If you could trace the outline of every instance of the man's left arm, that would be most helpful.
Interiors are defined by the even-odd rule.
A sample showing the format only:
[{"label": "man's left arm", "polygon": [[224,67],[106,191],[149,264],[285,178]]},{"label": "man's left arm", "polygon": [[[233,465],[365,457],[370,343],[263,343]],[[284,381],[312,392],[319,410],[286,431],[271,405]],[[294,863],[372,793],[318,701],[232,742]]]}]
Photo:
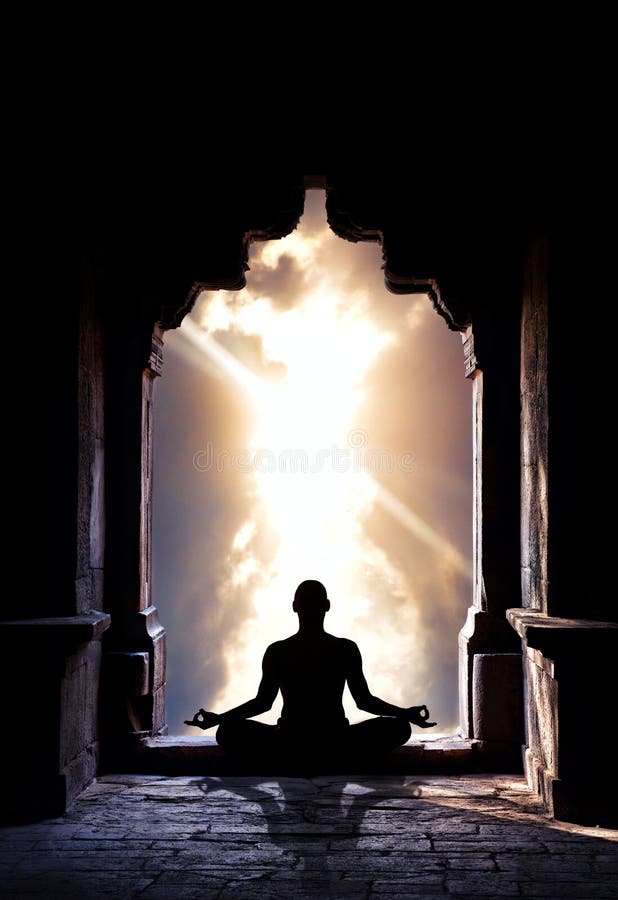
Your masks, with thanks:
[{"label": "man's left arm", "polygon": [[371,694],[363,671],[361,655],[356,643],[350,642],[347,676],[348,687],[359,709],[380,716],[389,716],[403,718],[423,728],[433,727],[436,723],[427,721],[429,717],[429,711],[425,705],[415,707],[403,708],[387,702]]}]

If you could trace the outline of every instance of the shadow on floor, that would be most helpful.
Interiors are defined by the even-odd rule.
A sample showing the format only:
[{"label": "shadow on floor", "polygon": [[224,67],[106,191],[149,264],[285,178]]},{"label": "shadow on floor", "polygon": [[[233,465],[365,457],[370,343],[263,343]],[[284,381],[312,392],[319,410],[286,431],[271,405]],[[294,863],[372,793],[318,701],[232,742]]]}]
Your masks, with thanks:
[{"label": "shadow on floor", "polygon": [[[381,797],[382,793],[377,787],[360,785],[353,779],[332,776],[309,779],[284,778],[267,781],[257,777],[235,780],[231,790],[238,797],[260,807],[267,826],[270,843],[285,854],[292,850],[298,859],[295,871],[301,896],[315,894],[316,890],[328,891],[327,896],[337,896],[342,887],[340,882],[341,874],[339,870],[329,871],[328,857],[324,855],[324,836],[337,835],[336,840],[340,849],[355,850],[366,813]],[[403,776],[388,778],[388,796],[400,791],[405,799],[417,800],[421,797],[422,790],[420,784]],[[351,880],[345,884],[346,897],[358,891],[364,896],[366,889],[366,880]],[[218,791],[218,784],[211,779],[205,779],[198,785],[207,798]],[[318,791],[321,798],[320,805],[315,804]]]}]

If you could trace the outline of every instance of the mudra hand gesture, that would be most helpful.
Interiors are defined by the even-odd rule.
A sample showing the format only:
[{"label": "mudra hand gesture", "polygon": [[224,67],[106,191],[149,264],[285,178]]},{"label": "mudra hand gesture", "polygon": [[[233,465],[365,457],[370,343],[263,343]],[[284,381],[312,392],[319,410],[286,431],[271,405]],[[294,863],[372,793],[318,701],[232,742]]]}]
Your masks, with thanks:
[{"label": "mudra hand gesture", "polygon": [[423,728],[433,727],[438,723],[427,721],[429,717],[429,711],[426,705],[422,705],[420,706],[414,706],[407,709],[406,711],[408,719],[411,723]]},{"label": "mudra hand gesture", "polygon": [[219,723],[219,716],[215,713],[207,711],[201,708],[194,716],[192,720],[184,720],[185,724],[192,726],[198,727],[205,730]]}]

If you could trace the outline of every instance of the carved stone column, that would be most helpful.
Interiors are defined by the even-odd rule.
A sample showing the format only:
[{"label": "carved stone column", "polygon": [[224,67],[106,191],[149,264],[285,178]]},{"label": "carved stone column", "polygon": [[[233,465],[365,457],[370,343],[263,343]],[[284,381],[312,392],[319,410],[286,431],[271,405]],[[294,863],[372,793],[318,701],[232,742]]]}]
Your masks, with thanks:
[{"label": "carved stone column", "polygon": [[142,737],[166,733],[165,716],[165,631],[151,602],[151,537],[153,381],[162,371],[162,336],[157,326],[137,323],[129,327],[115,321],[108,330],[106,391],[107,467],[107,539],[105,592],[107,608],[112,616],[112,626],[105,643],[103,678],[104,766],[120,762]]},{"label": "carved stone column", "polygon": [[[52,409],[52,434],[43,431],[44,418],[32,407],[29,414],[37,430],[37,437],[54,465],[41,470],[52,485],[54,503],[42,503],[30,514],[31,565],[22,589],[7,591],[0,624],[0,702],[6,734],[2,750],[7,776],[2,805],[3,816],[14,819],[60,814],[97,773],[99,754],[99,721],[98,710],[102,636],[110,624],[110,616],[103,612],[104,499],[104,472],[102,280],[99,225],[95,220],[83,218],[81,234],[80,302],[57,301],[54,314],[54,353],[50,357],[44,385],[45,404]],[[49,550],[49,566],[44,562]]]},{"label": "carved stone column", "polygon": [[[460,723],[465,737],[476,738],[474,721],[483,721],[487,718],[481,706],[485,704],[490,708],[498,700],[493,695],[501,692],[501,683],[509,681],[512,664],[511,654],[520,652],[519,644],[505,618],[505,612],[519,596],[519,412],[517,311],[511,322],[504,311],[487,310],[478,312],[467,340],[474,340],[474,350],[468,348],[468,365],[473,383],[474,503],[473,507],[474,573],[473,595],[466,622],[459,635]],[[474,663],[476,654],[496,654],[504,657],[504,679],[496,675],[481,691],[474,692]],[[520,751],[504,746],[502,750],[511,761]],[[522,730],[520,710],[513,708],[513,714]],[[497,673],[497,659],[492,670]]]},{"label": "carved stone column", "polygon": [[[618,786],[604,738],[588,741],[586,732],[608,720],[618,647],[617,613],[613,590],[613,555],[603,540],[612,534],[598,508],[609,493],[607,478],[614,466],[603,458],[607,442],[607,402],[602,391],[603,378],[591,376],[584,382],[576,364],[581,332],[575,343],[572,311],[581,307],[581,283],[596,263],[598,248],[586,244],[587,218],[566,219],[562,227],[533,229],[529,238],[525,269],[521,339],[522,452],[521,467],[522,601],[507,614],[521,641],[524,659],[526,723],[524,758],[529,785],[542,797],[550,814],[569,821],[616,826],[618,820],[614,801]],[[612,358],[598,343],[596,333],[601,320],[582,314],[581,325],[595,330],[594,341],[585,342],[602,359]]]}]

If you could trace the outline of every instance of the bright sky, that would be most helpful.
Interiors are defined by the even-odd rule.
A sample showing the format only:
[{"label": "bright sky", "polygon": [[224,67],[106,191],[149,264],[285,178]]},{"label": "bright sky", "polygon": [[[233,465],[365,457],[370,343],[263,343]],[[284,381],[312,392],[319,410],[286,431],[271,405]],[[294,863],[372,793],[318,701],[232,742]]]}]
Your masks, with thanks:
[{"label": "bright sky", "polygon": [[[359,643],[371,689],[385,700],[407,706],[427,702],[442,731],[456,727],[456,636],[470,601],[471,486],[470,385],[465,381],[460,337],[449,332],[426,298],[392,296],[383,287],[379,246],[345,243],[326,227],[323,192],[309,192],[300,228],[282,240],[253,245],[245,291],[204,293],[180,329],[165,336],[166,361],[156,400],[154,592],[169,639],[170,732],[183,732],[182,720],[200,706],[220,712],[255,695],[265,646],[297,629],[291,606],[295,586],[307,577],[324,581],[333,604],[325,628]],[[352,722],[364,718],[347,695],[346,712]],[[277,721],[280,700],[262,721]]]}]

